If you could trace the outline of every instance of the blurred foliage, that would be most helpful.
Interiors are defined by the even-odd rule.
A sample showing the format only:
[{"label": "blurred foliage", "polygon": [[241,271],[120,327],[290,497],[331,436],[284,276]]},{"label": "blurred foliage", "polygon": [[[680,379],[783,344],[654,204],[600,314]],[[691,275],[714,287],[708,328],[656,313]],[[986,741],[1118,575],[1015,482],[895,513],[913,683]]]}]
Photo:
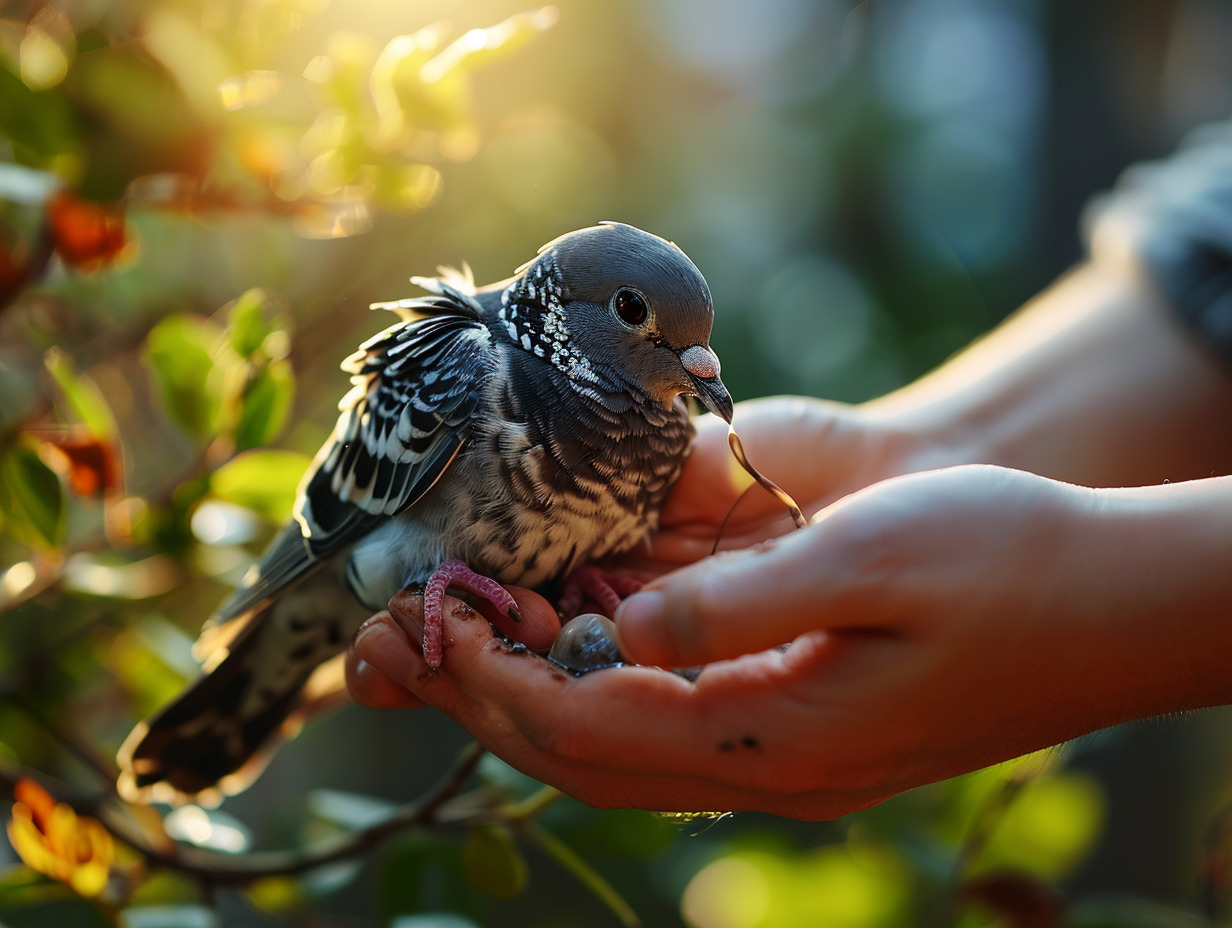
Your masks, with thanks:
[{"label": "blurred foliage", "polygon": [[[194,671],[194,632],[289,511],[300,474],[327,431],[346,383],[336,364],[379,325],[362,307],[400,294],[407,275],[468,260],[482,281],[505,276],[550,237],[606,217],[628,220],[678,241],[709,277],[719,310],[714,342],[736,398],[791,390],[860,401],[922,373],[1006,313],[1079,256],[1076,214],[1128,161],[1169,151],[1183,129],[1232,108],[1232,21],[1218,1],[976,0],[624,0],[527,10],[516,0],[328,3],[324,0],[57,0],[0,5],[0,779],[12,795],[11,850],[0,851],[0,923],[9,926],[379,925],[400,928],[641,923],[698,927],[1183,928],[1229,924],[1232,835],[1226,810],[1232,741],[1214,722],[1143,728],[926,787],[834,824],[807,825],[750,815],[674,820],[636,812],[600,812],[559,797],[493,759],[467,755],[444,793],[431,787],[465,739],[440,717],[343,710],[288,745],[253,789],[219,811],[124,808],[110,796],[111,756],[134,722],[170,698]],[[435,819],[408,797],[439,798]]]}]

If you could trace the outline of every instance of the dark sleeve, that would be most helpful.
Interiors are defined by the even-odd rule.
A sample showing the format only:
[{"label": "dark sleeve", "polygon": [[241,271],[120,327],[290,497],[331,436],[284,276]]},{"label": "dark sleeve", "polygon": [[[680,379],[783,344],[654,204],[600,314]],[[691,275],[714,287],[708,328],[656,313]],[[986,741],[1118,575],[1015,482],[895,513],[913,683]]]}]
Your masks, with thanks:
[{"label": "dark sleeve", "polygon": [[1091,254],[1112,251],[1126,254],[1141,266],[1184,323],[1232,369],[1232,121],[1204,127],[1190,135],[1176,154],[1166,160],[1138,165],[1126,170],[1113,191],[1095,199],[1087,208],[1084,225]]}]

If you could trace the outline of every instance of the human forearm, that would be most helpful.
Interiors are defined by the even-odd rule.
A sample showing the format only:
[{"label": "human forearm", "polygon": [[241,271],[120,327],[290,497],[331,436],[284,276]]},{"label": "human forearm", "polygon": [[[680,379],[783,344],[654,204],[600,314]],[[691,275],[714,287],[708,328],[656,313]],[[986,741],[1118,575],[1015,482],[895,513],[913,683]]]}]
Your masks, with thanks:
[{"label": "human forearm", "polygon": [[1092,486],[1141,485],[1232,472],[1232,431],[1224,427],[1232,418],[1232,379],[1180,327],[1145,282],[1120,269],[1088,263],[1065,277],[997,329],[924,378],[862,408],[873,419],[917,438],[908,468],[977,461],[1001,464]]},{"label": "human forearm", "polygon": [[1107,696],[1127,719],[1232,702],[1232,676],[1227,669],[1232,660],[1232,538],[1232,478],[1223,477],[1152,487],[1093,491],[1099,517],[1090,522],[1090,535],[1082,539],[1085,563],[1077,563],[1070,581],[1087,600],[1091,643],[1102,663],[1115,667]]}]

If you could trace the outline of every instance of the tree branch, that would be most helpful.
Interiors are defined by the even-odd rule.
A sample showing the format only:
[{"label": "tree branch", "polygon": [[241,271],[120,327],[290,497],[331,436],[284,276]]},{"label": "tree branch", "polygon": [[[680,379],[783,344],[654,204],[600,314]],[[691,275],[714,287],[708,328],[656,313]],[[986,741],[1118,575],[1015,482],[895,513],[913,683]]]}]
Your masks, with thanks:
[{"label": "tree branch", "polygon": [[11,794],[17,782],[26,777],[37,781],[59,802],[64,802],[80,814],[96,817],[113,837],[139,853],[149,864],[188,876],[210,886],[245,886],[265,877],[295,875],[332,863],[362,855],[395,834],[421,826],[473,827],[503,818],[498,804],[484,788],[459,797],[459,791],[474,771],[485,750],[475,742],[466,749],[440,783],[415,802],[401,806],[382,821],[365,828],[324,839],[305,849],[229,854],[178,843],[165,850],[154,846],[136,823],[123,814],[110,795],[83,795],[34,772],[6,762],[0,762],[0,785]]}]

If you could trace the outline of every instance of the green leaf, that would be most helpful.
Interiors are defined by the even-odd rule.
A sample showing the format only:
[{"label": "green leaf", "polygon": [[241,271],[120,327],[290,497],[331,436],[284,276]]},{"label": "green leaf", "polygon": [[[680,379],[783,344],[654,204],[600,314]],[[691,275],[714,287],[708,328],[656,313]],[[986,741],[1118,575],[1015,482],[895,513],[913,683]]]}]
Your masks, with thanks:
[{"label": "green leaf", "polygon": [[33,91],[9,69],[0,65],[0,134],[13,144],[13,160],[28,166],[50,168],[57,157],[72,149],[77,140],[80,129],[64,95],[59,93],[42,93]]},{"label": "green leaf", "polygon": [[598,898],[628,928],[639,928],[641,920],[629,904],[611,883],[567,845],[554,835],[532,822],[526,826],[526,834],[546,853]]},{"label": "green leaf", "polygon": [[197,887],[183,875],[164,870],[153,872],[134,889],[128,901],[133,906],[142,906],[157,905],[161,906],[185,904],[196,898]]},{"label": "green leaf", "polygon": [[59,348],[52,348],[45,355],[44,362],[64,397],[74,417],[86,427],[92,437],[111,442],[117,434],[117,426],[109,405],[97,383],[87,375],[78,372],[70,359]]},{"label": "green leaf", "polygon": [[356,32],[338,31],[330,37],[325,55],[316,59],[305,75],[320,97],[321,109],[336,108],[348,114],[357,114],[363,110],[372,66],[378,54],[371,39]]},{"label": "green leaf", "polygon": [[0,511],[9,530],[31,545],[58,549],[63,543],[67,528],[67,512],[64,502],[63,488],[57,475],[43,462],[34,448],[25,442],[18,442],[8,449],[0,460]]},{"label": "green leaf", "polygon": [[175,555],[185,553],[196,541],[191,526],[191,520],[197,503],[210,492],[210,475],[192,476],[178,485],[173,492],[170,504],[152,506],[149,512],[148,529],[149,535],[156,548],[164,553]]},{"label": "green leaf", "polygon": [[310,461],[306,456],[296,452],[281,450],[247,451],[233,458],[215,472],[211,478],[211,490],[217,497],[252,510],[276,522],[286,521],[290,517],[300,480]]},{"label": "green leaf", "polygon": [[190,434],[201,440],[212,438],[217,429],[222,401],[222,371],[218,370],[216,359],[223,335],[217,326],[199,317],[177,315],[168,317],[151,330],[147,340],[145,358],[154,376],[162,403],[173,420]]},{"label": "green leaf", "polygon": [[[112,923],[94,902],[73,896],[65,898],[55,898],[31,904],[0,907],[0,923],[7,928],[111,928]],[[186,925],[176,928],[191,928]]]},{"label": "green leaf", "polygon": [[261,368],[245,384],[239,402],[239,413],[232,434],[236,449],[242,451],[268,444],[282,431],[290,411],[295,391],[295,377],[289,361],[279,359]]},{"label": "green leaf", "polygon": [[691,877],[681,896],[681,911],[687,924],[732,924],[766,926],[821,926],[841,928],[919,924],[921,919],[911,918],[912,876],[889,847],[855,848],[846,844],[831,844],[799,851],[771,846],[730,851],[707,863]]},{"label": "green leaf", "polygon": [[471,889],[463,875],[460,851],[457,844],[440,836],[426,833],[417,833],[408,836],[384,859],[379,889],[379,899],[383,924],[407,913],[449,912],[476,918],[482,915],[482,898]]},{"label": "green leaf", "polygon": [[434,83],[502,57],[519,48],[540,33],[552,27],[559,17],[555,7],[546,6],[538,9],[519,12],[491,27],[470,30],[458,38],[423,66],[421,76],[425,82]]},{"label": "green leaf", "polygon": [[463,870],[471,886],[497,899],[508,899],[518,895],[525,889],[528,878],[528,867],[509,830],[498,826],[489,826],[472,829],[462,851]]},{"label": "green leaf", "polygon": [[229,311],[226,335],[233,349],[243,358],[251,358],[259,349],[274,327],[265,318],[268,299],[266,292],[258,288],[254,288],[247,291],[234,301]]},{"label": "green leaf", "polygon": [[438,169],[430,165],[389,165],[383,167],[377,175],[372,193],[374,201],[384,208],[406,212],[413,212],[430,206],[439,198],[442,188],[442,175]]},{"label": "green leaf", "polygon": [[630,809],[596,811],[593,817],[586,816],[585,825],[578,833],[581,845],[618,858],[649,859],[666,852],[675,842],[681,830],[677,823],[656,813]]},{"label": "green leaf", "polygon": [[1099,785],[1091,776],[1076,772],[1067,772],[1027,783],[1013,799],[994,826],[972,869],[977,873],[1002,868],[1018,869],[1046,880],[1056,880],[1068,875],[1088,854],[1100,834],[1104,818],[1104,801]]},{"label": "green leaf", "polygon": [[420,75],[421,68],[440,50],[441,29],[429,27],[414,34],[395,37],[385,47],[371,69],[370,89],[382,133],[386,137],[393,137],[413,127],[417,129],[448,129],[466,124],[465,102],[457,87],[443,89],[438,85],[428,85]]},{"label": "green leaf", "polygon": [[253,883],[247,890],[246,894],[250,902],[259,908],[271,913],[284,913],[301,907],[305,900],[305,894],[299,880],[291,877],[275,877],[263,877]]}]

